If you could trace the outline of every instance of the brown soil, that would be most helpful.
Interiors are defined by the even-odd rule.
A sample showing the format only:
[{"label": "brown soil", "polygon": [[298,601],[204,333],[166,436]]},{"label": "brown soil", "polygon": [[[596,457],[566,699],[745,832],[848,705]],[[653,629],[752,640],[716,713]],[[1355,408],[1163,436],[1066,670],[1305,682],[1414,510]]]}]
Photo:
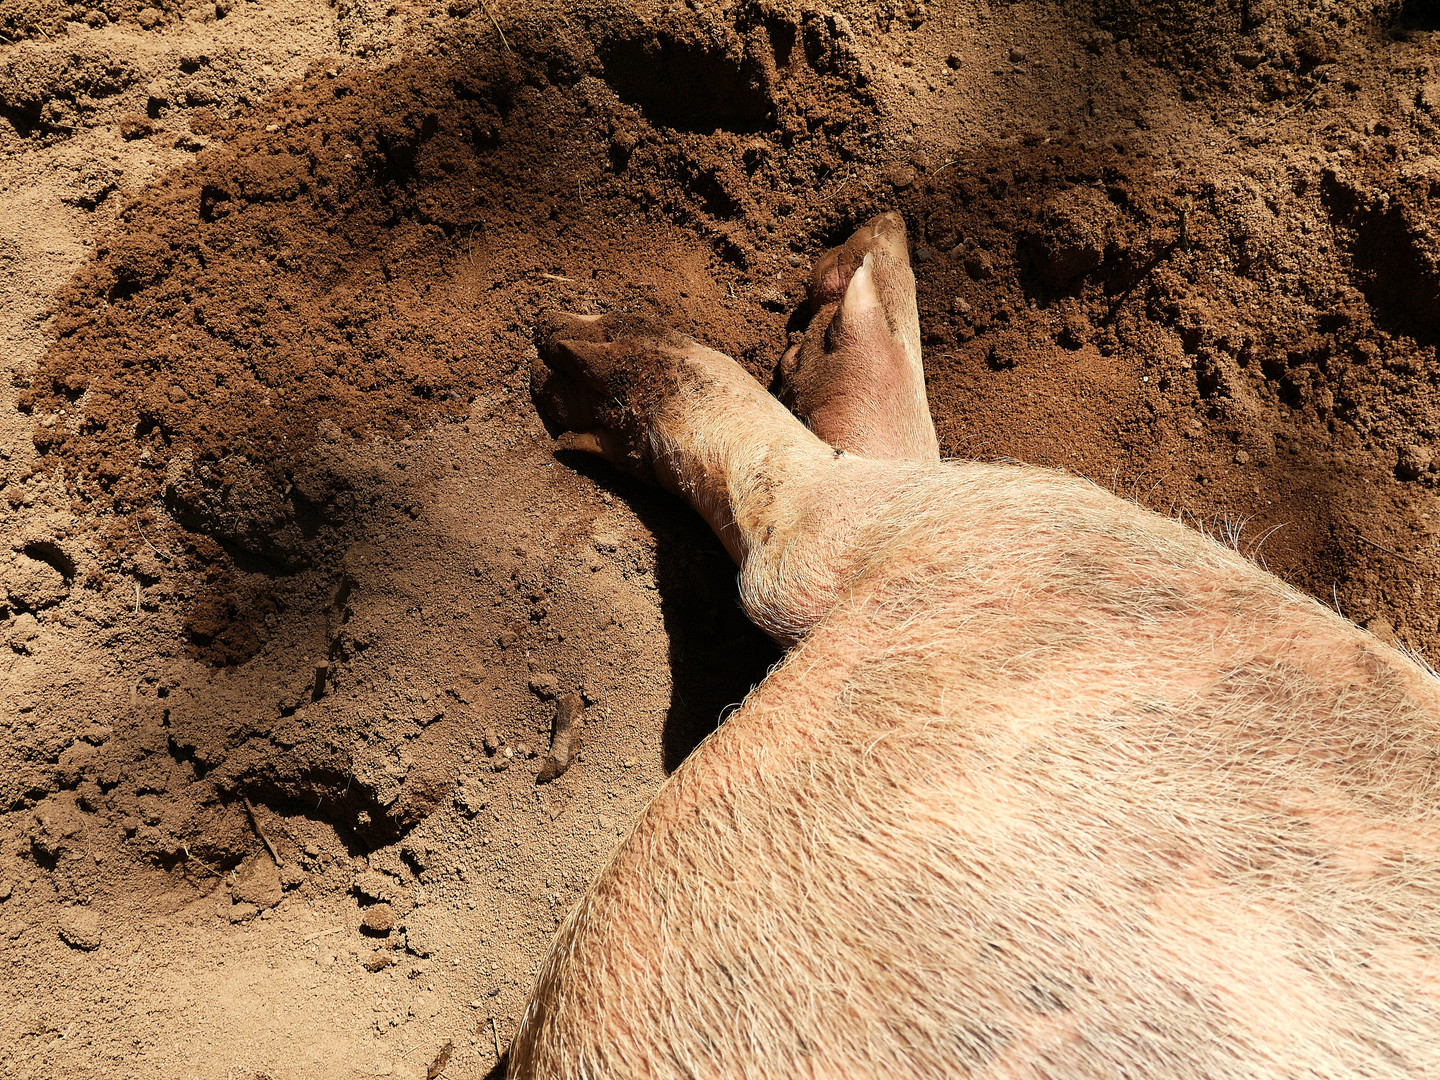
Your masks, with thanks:
[{"label": "brown soil", "polygon": [[[986,5],[588,2],[547,6],[260,2],[73,6],[36,0],[0,14],[0,231],[9,401],[0,418],[0,636],[7,678],[0,692],[0,1076],[420,1076],[451,1041],[445,1076],[485,1075],[517,1020],[533,970],[558,919],[658,783],[778,656],[738,611],[725,553],[686,509],[595,464],[554,455],[525,394],[534,325],[547,308],[654,315],[730,353],[765,381],[799,326],[808,263],[876,211],[897,206],[911,229],[933,409],[946,454],[1054,464],[1232,539],[1289,581],[1425,656],[1440,648],[1437,341],[1440,337],[1440,46],[1432,13],[1420,3]],[[579,708],[578,747],[563,775],[539,784],[555,715]]]}]

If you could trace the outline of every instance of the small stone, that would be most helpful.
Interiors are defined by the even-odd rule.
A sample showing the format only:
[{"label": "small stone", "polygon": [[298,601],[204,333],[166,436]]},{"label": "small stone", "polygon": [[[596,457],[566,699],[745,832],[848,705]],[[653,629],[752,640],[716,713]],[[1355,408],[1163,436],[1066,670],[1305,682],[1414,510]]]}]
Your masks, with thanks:
[{"label": "small stone", "polygon": [[83,951],[92,951],[102,944],[102,935],[96,915],[88,909],[74,909],[62,917],[59,928],[59,937],[70,947]]},{"label": "small stone", "polygon": [[264,131],[271,134],[278,132],[280,129],[280,125],[276,123],[265,124]]},{"label": "small stone", "polygon": [[969,316],[973,309],[969,302],[959,296],[952,300],[950,307],[952,313],[959,316]]},{"label": "small stone", "polygon": [[545,672],[534,675],[529,681],[529,687],[533,693],[544,699],[554,698],[559,692],[559,679],[552,673]]},{"label": "small stone", "polygon": [[514,752],[510,747],[506,747],[494,757],[492,764],[492,770],[497,773],[503,772],[509,768],[512,763],[514,756]]},{"label": "small stone", "polygon": [[1264,59],[1264,54],[1253,50],[1237,50],[1231,55],[1236,63],[1247,69],[1255,69]]},{"label": "small stone", "polygon": [[229,921],[234,924],[251,920],[259,914],[259,908],[253,903],[244,902],[233,904],[227,913]]},{"label": "small stone", "polygon": [[923,245],[918,245],[915,249],[915,261],[918,263],[927,263],[933,257],[933,253],[931,249]]},{"label": "small stone", "polygon": [[312,859],[319,858],[322,853],[320,845],[312,841],[305,844],[304,849],[306,856]]},{"label": "small stone", "polygon": [[886,178],[896,190],[906,190],[914,184],[918,175],[916,169],[911,165],[904,163],[898,163],[889,167],[886,172]]},{"label": "small stone", "polygon": [[535,750],[526,742],[520,742],[516,748],[517,754],[527,760],[533,759],[536,755]]},{"label": "small stone", "polygon": [[1250,460],[1250,456],[1248,452],[1242,449],[1236,452],[1234,456],[1234,460],[1236,464],[1243,465],[1247,464]]},{"label": "small stone", "polygon": [[170,400],[175,403],[181,403],[188,399],[188,395],[184,388],[177,383],[172,383],[168,389],[168,396]]},{"label": "small stone", "polygon": [[501,743],[493,729],[488,728],[483,731],[483,747],[486,754],[492,757],[499,750]]},{"label": "small stone", "polygon": [[1019,47],[1012,47],[1009,51],[1008,55],[1010,62],[1017,64],[1022,63],[1027,59],[1027,51]]},{"label": "small stone", "polygon": [[396,922],[394,909],[387,903],[378,903],[367,908],[361,922],[362,931],[374,935],[387,935],[394,927]]}]

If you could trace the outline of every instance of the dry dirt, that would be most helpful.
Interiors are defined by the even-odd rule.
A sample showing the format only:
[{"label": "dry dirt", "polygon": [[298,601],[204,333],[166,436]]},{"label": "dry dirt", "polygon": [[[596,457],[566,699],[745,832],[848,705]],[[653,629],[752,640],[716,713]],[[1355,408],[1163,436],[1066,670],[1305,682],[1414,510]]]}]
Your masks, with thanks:
[{"label": "dry dirt", "polygon": [[[1417,0],[1094,0],[1093,4],[574,0],[180,2],[0,0],[0,523],[0,1077],[222,1077],[483,1076],[495,1069],[552,929],[658,784],[779,655],[741,616],[725,553],[684,507],[594,464],[555,456],[525,392],[534,320],[547,307],[655,314],[729,352],[765,381],[799,325],[808,262],[877,210],[898,207],[911,229],[933,409],[947,455],[1053,464],[1225,536],[1291,582],[1426,658],[1440,655],[1440,366],[1440,10]],[[559,702],[583,708],[578,751],[562,776],[538,784]]]}]

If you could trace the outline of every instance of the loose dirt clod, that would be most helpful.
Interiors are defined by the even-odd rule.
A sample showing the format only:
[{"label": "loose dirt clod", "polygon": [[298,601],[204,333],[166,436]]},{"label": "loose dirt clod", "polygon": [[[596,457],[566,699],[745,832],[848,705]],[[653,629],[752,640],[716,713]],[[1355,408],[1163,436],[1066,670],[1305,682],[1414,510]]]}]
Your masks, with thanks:
[{"label": "loose dirt clod", "polygon": [[362,965],[366,971],[373,973],[380,971],[397,963],[395,955],[391,952],[377,949],[370,957],[363,961]]},{"label": "loose dirt clod", "polygon": [[362,931],[374,935],[387,935],[394,927],[396,922],[394,909],[387,903],[379,903],[366,908],[361,924]]},{"label": "loose dirt clod", "polygon": [[550,750],[536,777],[537,783],[548,783],[564,773],[568,769],[584,709],[580,694],[571,690],[556,698]]}]

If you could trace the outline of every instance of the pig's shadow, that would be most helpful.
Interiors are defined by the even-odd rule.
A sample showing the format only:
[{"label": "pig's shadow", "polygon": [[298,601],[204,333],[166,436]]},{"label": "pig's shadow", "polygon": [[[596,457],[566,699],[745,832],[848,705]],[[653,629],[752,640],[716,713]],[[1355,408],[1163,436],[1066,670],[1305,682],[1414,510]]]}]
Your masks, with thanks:
[{"label": "pig's shadow", "polygon": [[701,518],[674,496],[629,478],[588,454],[559,450],[556,459],[627,502],[656,539],[656,585],[669,646],[672,692],[662,733],[662,761],[667,774],[679,766],[704,737],[716,729],[724,714],[739,703],[783,653],[779,647],[751,623],[739,605],[733,562]]}]

